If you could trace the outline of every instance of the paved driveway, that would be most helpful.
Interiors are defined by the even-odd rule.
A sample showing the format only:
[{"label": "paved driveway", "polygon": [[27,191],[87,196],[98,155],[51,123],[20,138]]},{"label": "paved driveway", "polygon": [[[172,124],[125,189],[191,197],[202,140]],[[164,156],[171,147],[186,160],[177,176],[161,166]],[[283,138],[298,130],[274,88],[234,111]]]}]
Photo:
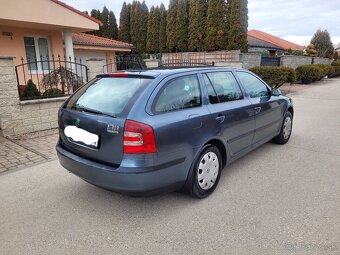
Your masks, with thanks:
[{"label": "paved driveway", "polygon": [[0,176],[0,254],[305,254],[340,254],[340,80],[335,80],[293,95],[296,110],[293,134],[289,143],[283,147],[268,143],[230,166],[223,172],[219,186],[213,195],[203,200],[192,199],[180,193],[173,193],[149,198],[132,198],[96,188],[80,180],[60,167],[57,161],[52,161],[22,170],[9,172]]}]

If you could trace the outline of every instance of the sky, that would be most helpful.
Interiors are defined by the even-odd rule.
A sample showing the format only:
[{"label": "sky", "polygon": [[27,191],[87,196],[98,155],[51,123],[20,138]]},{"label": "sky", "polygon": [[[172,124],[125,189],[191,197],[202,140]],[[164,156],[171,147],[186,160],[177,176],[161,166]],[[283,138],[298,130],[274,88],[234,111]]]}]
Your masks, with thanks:
[{"label": "sky", "polygon": [[[304,46],[308,45],[312,37],[317,29],[328,30],[331,36],[332,41],[335,45],[340,44],[340,0],[327,0],[323,1],[317,0],[248,0],[249,16],[249,25],[248,29],[257,29],[265,32]],[[90,11],[93,9],[102,9],[104,5],[110,10],[114,12],[118,22],[122,5],[124,0],[61,0],[81,11]],[[167,7],[170,0],[157,1],[155,0],[144,0],[149,8],[153,5],[158,5],[162,3]],[[125,0],[127,3],[132,2],[132,0]]]}]

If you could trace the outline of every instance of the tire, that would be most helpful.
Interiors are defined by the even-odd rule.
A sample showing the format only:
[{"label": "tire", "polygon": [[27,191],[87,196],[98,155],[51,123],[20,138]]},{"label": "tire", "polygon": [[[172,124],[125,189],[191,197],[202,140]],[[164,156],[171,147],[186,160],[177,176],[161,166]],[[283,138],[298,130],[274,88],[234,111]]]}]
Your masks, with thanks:
[{"label": "tire", "polygon": [[218,184],[220,178],[222,167],[222,160],[220,152],[217,147],[212,145],[208,145],[201,153],[193,165],[193,166],[188,175],[187,181],[185,186],[185,190],[193,197],[198,198],[204,198],[210,195],[214,191]]},{"label": "tire", "polygon": [[293,118],[291,113],[287,111],[284,117],[283,121],[279,135],[274,138],[273,141],[278,144],[282,144],[281,145],[285,144],[289,141],[292,131]]}]

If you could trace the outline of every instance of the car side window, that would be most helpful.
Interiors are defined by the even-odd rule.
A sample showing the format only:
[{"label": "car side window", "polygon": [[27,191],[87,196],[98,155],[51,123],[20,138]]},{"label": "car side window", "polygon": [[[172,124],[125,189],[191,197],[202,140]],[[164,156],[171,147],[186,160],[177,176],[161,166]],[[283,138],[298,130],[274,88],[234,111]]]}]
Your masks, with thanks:
[{"label": "car side window", "polygon": [[[212,86],[214,90],[217,95],[219,102],[224,103],[222,102],[227,102],[242,99],[243,95],[241,90],[232,72],[211,72],[213,73],[209,73],[205,74],[206,78]],[[209,92],[209,87],[208,90]]]},{"label": "car side window", "polygon": [[238,77],[242,83],[244,88],[250,96],[251,98],[260,97],[269,96],[270,94],[267,87],[263,82],[253,75],[245,72],[239,72],[238,70],[237,75]]},{"label": "car side window", "polygon": [[195,107],[201,106],[201,94],[198,80],[196,75],[192,75],[188,76],[177,78],[165,84],[157,96],[154,103],[153,108],[154,113],[161,113],[179,110]]},{"label": "car side window", "polygon": [[219,103],[219,100],[215,91],[211,84],[210,80],[209,79],[205,73],[203,76],[206,87],[208,92],[209,100],[210,103],[213,104]]}]

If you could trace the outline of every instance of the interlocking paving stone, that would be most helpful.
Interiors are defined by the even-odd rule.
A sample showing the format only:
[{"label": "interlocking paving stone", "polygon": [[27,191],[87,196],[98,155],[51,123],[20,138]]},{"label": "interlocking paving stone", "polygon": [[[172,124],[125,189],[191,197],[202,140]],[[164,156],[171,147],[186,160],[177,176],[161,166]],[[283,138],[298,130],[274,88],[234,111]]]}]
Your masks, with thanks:
[{"label": "interlocking paving stone", "polygon": [[46,159],[39,155],[11,141],[0,136],[0,152],[1,150],[0,159],[0,172],[3,172],[21,167],[31,165],[36,163],[45,161]]},{"label": "interlocking paving stone", "polygon": [[45,131],[32,133],[9,139],[0,136],[0,172],[4,172],[10,170],[39,163],[48,160],[56,158],[55,146],[57,142],[58,137],[58,133],[57,129],[52,129]]}]

